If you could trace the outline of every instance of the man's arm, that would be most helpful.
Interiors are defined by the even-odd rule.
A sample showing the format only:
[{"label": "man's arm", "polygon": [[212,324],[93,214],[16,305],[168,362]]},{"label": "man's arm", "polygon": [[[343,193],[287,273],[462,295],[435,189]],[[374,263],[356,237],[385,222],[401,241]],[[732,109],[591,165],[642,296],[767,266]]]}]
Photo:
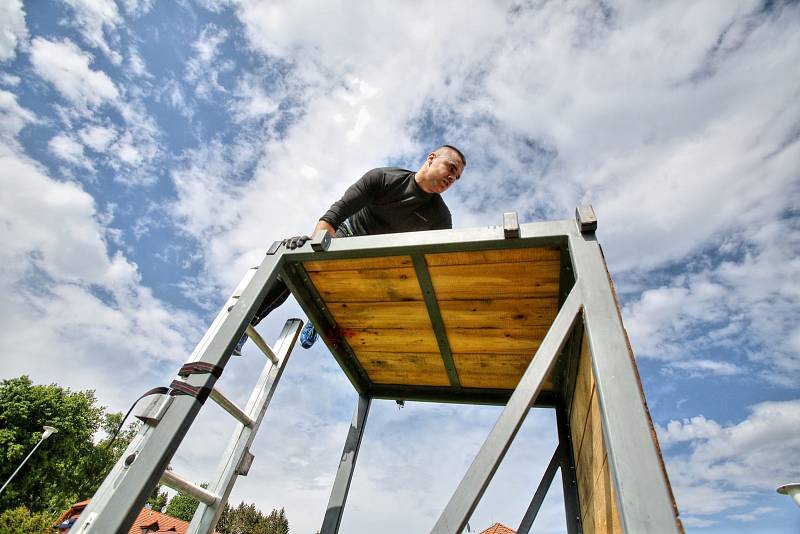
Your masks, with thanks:
[{"label": "man's arm", "polygon": [[315,235],[319,230],[325,230],[331,237],[335,237],[336,229],[328,222],[324,220],[319,220],[311,235]]}]

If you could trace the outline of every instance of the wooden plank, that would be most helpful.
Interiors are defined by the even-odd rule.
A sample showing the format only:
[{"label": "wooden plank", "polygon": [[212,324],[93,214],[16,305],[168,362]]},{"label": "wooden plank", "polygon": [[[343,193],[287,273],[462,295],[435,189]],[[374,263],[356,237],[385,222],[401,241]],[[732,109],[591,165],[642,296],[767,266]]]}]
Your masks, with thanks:
[{"label": "wooden plank", "polygon": [[[454,353],[453,356],[460,384],[465,387],[504,389],[515,389],[521,377],[524,373],[532,359],[531,355],[513,354],[474,354]],[[550,391],[553,387],[552,380],[548,376],[543,387],[543,391]]]},{"label": "wooden plank", "polygon": [[556,262],[540,263],[499,263],[488,265],[458,265],[435,267],[429,269],[437,300],[471,300],[501,298],[546,297],[557,295],[559,288],[560,264]]},{"label": "wooden plank", "polygon": [[593,497],[587,515],[582,519],[584,534],[617,534],[622,532],[615,491],[611,480],[608,463],[606,459],[592,492]]},{"label": "wooden plank", "polygon": [[354,259],[324,260],[322,261],[309,261],[302,264],[307,272],[329,271],[350,270],[375,269],[381,269],[403,267],[413,267],[413,263],[410,256],[389,256],[385,257],[381,257]]},{"label": "wooden plank", "polygon": [[422,295],[414,268],[392,268],[390,269],[377,269],[311,272],[309,275],[318,292],[326,302],[361,302],[422,300]]},{"label": "wooden plank", "polygon": [[570,421],[571,439],[573,447],[573,458],[578,459],[580,455],[580,450],[594,386],[594,379],[591,364],[591,355],[588,343],[588,336],[584,333],[582,340],[575,386],[570,411]]},{"label": "wooden plank", "polygon": [[579,499],[581,503],[581,515],[585,516],[591,510],[591,503],[594,498],[593,490],[596,482],[601,473],[603,464],[606,458],[605,448],[602,433],[602,424],[598,399],[595,391],[593,391],[589,414],[586,425],[583,442],[578,460],[576,464],[576,474],[578,483]]},{"label": "wooden plank", "polygon": [[507,326],[516,328],[525,327],[542,327],[549,328],[558,312],[558,296],[547,297],[522,299],[449,300],[439,301],[439,307],[444,324],[448,328],[472,328],[503,327]]},{"label": "wooden plank", "polygon": [[327,302],[328,309],[340,328],[351,329],[371,329],[396,328],[412,330],[420,328],[427,329],[432,328],[426,305],[421,301],[401,301],[397,302]]},{"label": "wooden plank", "polygon": [[448,341],[452,352],[467,353],[491,353],[522,354],[532,357],[547,332],[546,328],[515,329],[511,328],[495,329],[491,328],[481,329],[447,328]]},{"label": "wooden plank", "polygon": [[416,353],[439,353],[439,347],[431,327],[411,331],[400,329],[371,329],[357,330],[341,329],[342,334],[357,355],[362,351],[371,352],[393,352],[402,353],[412,349]]},{"label": "wooden plank", "polygon": [[411,385],[422,386],[449,386],[450,382],[441,357],[438,353],[415,353],[401,352],[397,353],[377,352],[360,352],[358,356],[359,361],[373,383],[384,384]]},{"label": "wooden plank", "polygon": [[560,261],[561,250],[557,248],[549,248],[540,247],[536,248],[516,249],[497,249],[493,250],[428,254],[425,257],[428,266],[459,265],[517,262],[525,262]]}]

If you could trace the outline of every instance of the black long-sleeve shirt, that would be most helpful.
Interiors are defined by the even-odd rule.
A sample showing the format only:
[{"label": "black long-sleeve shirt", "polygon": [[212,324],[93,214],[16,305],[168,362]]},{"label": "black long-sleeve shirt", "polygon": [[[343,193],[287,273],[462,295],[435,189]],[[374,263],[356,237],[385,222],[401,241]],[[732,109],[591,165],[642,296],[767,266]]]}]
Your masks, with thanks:
[{"label": "black long-sleeve shirt", "polygon": [[377,168],[367,172],[364,176],[346,190],[341,199],[334,203],[320,219],[330,223],[336,230],[349,217],[354,235],[367,235],[452,228],[452,220],[450,212],[440,195],[423,191],[416,182],[414,172],[398,168]]}]

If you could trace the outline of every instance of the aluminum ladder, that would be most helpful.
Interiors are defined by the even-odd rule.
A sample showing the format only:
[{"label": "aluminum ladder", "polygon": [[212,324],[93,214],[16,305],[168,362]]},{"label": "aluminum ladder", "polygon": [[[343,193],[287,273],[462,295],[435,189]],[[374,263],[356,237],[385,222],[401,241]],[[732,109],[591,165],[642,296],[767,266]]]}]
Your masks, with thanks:
[{"label": "aluminum ladder", "polygon": [[[120,459],[107,476],[72,529],[77,534],[106,534],[116,532],[127,532],[156,485],[160,483],[195,497],[200,502],[186,534],[212,534],[238,476],[246,475],[254,459],[250,449],[304,323],[298,319],[288,319],[273,347],[269,346],[249,323],[269,286],[278,275],[275,267],[281,254],[266,255],[260,267],[251,268],[234,291],[170,386],[169,392],[150,395],[138,403],[135,415],[144,423]],[[169,469],[168,464],[206,399],[212,399],[236,419],[237,424],[208,488],[202,488]],[[230,358],[234,346],[242,334],[246,334],[268,359],[245,407],[239,407],[216,387],[215,383]]]}]

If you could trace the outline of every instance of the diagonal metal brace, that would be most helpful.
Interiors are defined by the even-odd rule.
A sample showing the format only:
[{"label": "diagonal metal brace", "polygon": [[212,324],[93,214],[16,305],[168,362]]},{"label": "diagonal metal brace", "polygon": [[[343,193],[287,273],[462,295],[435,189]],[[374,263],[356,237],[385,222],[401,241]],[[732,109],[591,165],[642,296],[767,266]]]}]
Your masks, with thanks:
[{"label": "diagonal metal brace", "polygon": [[517,433],[530,407],[538,395],[546,378],[550,373],[582,309],[580,290],[578,286],[572,289],[519,383],[497,421],[432,530],[430,534],[450,534],[462,531]]}]

